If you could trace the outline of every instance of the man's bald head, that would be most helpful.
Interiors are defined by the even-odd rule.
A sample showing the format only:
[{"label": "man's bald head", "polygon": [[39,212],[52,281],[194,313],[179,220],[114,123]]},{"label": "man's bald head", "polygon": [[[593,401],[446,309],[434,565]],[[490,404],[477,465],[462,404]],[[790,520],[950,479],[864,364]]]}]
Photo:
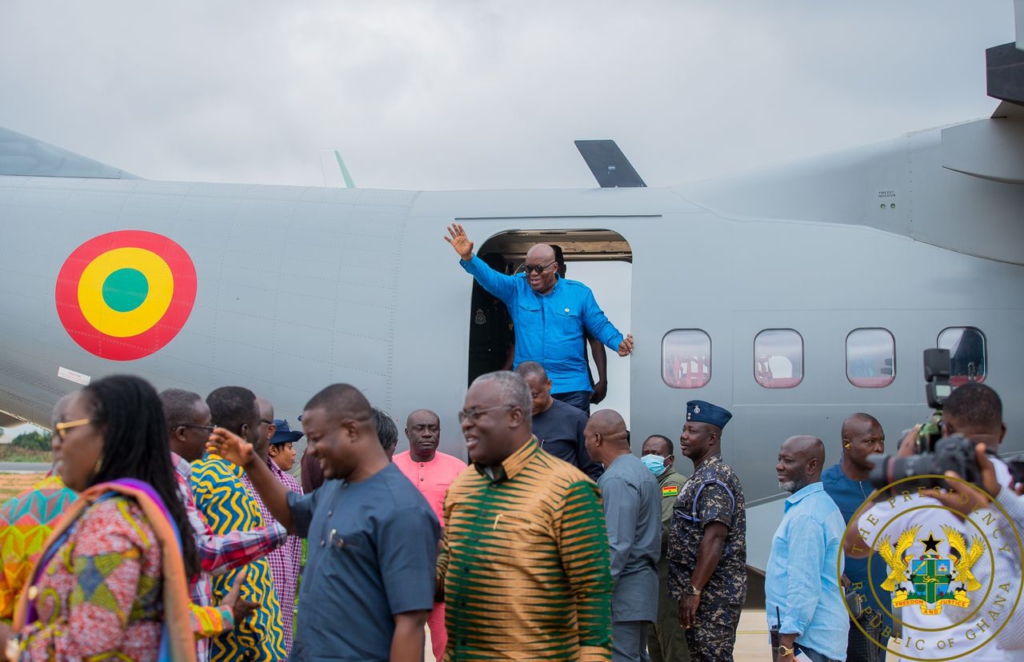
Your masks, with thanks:
[{"label": "man's bald head", "polygon": [[541,260],[545,263],[552,261],[556,261],[556,255],[552,246],[545,244],[536,244],[528,250],[526,257],[527,259],[534,258]]},{"label": "man's bald head", "polygon": [[624,420],[620,414],[614,410],[608,409],[598,411],[589,418],[588,425],[592,424],[597,432],[607,437],[620,436],[624,439],[627,433],[627,429]]},{"label": "man's bald head", "polygon": [[784,448],[788,447],[796,454],[801,457],[808,459],[816,459],[819,465],[823,464],[825,459],[825,448],[822,440],[811,436],[795,436],[786,440],[783,445]]},{"label": "man's bald head", "polygon": [[349,384],[333,384],[323,389],[306,403],[304,410],[324,409],[327,421],[332,424],[338,424],[344,421],[351,420],[367,428],[373,425],[373,417],[372,408],[369,402],[359,390]]},{"label": "man's bald head", "polygon": [[536,244],[528,250],[524,264],[527,282],[534,291],[540,294],[546,294],[555,286],[558,276],[558,266],[554,249],[548,244]]},{"label": "man's bald head", "polygon": [[823,443],[820,439],[810,436],[795,436],[786,440],[780,448],[776,470],[781,490],[794,493],[811,484],[820,481],[821,474],[825,459],[825,448]]},{"label": "man's bald head", "polygon": [[874,416],[862,412],[858,412],[847,417],[842,424],[841,433],[844,439],[850,435],[855,434],[862,430],[869,428],[876,427],[881,431],[881,426],[878,420]]},{"label": "man's bald head", "polygon": [[867,413],[859,412],[851,415],[845,419],[841,428],[843,463],[844,469],[850,477],[860,480],[866,479],[872,465],[868,460],[869,455],[884,453],[885,443],[885,436],[881,425],[876,418]]},{"label": "man's bald head", "polygon": [[587,451],[595,461],[608,466],[619,456],[630,452],[629,437],[625,422],[621,415],[614,410],[606,409],[597,412],[591,416],[587,423],[584,434]]}]

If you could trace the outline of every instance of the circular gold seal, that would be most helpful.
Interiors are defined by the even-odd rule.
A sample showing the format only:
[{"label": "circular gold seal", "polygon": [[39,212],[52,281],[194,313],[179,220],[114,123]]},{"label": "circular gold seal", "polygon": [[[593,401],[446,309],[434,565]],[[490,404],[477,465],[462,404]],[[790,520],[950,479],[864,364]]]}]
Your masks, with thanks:
[{"label": "circular gold seal", "polygon": [[[855,618],[847,601],[843,600],[852,622],[874,644],[912,661],[944,661],[977,655],[982,649],[992,646],[1020,602],[1023,587],[1018,560],[1015,569],[1010,559],[1021,559],[1022,540],[1017,527],[1001,505],[993,499],[986,508],[964,515],[936,499],[936,488],[919,486],[923,478],[954,482],[973,488],[967,481],[946,476],[913,476],[896,481],[874,494],[855,512],[844,533],[844,541],[857,540],[846,551],[853,558],[868,558],[866,582],[879,606],[886,603],[879,596],[885,592],[892,597],[892,610],[881,607],[893,620],[895,628],[883,628],[878,638],[861,623],[865,617]],[[884,563],[887,579],[877,584],[872,579],[872,564]],[[837,562],[837,574],[843,575],[844,557]]]}]

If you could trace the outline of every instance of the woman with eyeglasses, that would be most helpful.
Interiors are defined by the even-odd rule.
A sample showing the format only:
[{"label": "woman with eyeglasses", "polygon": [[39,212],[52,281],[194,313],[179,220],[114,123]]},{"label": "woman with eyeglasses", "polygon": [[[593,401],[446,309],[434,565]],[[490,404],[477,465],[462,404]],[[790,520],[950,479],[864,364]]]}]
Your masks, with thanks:
[{"label": "woman with eyeglasses", "polygon": [[7,641],[6,655],[9,660],[78,660],[82,659],[195,660],[195,644],[190,623],[188,579],[200,570],[194,540],[182,503],[177,496],[162,405],[154,389],[145,380],[130,376],[114,376],[99,380],[70,397],[54,427],[53,444],[56,470],[67,487],[79,493],[79,498],[58,522],[17,608],[14,623],[15,636]]}]

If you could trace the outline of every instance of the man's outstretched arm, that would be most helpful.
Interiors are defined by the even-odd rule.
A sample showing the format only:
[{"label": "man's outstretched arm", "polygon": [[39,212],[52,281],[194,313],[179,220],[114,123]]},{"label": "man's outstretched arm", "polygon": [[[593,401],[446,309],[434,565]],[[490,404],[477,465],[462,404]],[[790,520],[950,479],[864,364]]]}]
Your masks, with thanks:
[{"label": "man's outstretched arm", "polygon": [[628,356],[633,350],[633,339],[631,333],[623,336],[611,322],[597,303],[591,291],[587,290],[585,298],[581,309],[584,326],[589,335],[595,338],[608,347],[617,351],[620,356]]},{"label": "man's outstretched arm", "polygon": [[267,465],[261,461],[254,451],[253,446],[225,428],[216,427],[211,435],[207,448],[208,452],[218,455],[226,460],[243,468],[266,507],[278,522],[291,534],[296,534],[288,502],[289,491],[272,473]]},{"label": "man's outstretched arm", "polygon": [[462,225],[453,223],[448,229],[449,236],[444,238],[459,255],[463,268],[474,277],[481,286],[490,293],[509,305],[515,292],[515,279],[505,274],[492,269],[488,264],[474,255],[472,250],[474,245],[469,239]]}]

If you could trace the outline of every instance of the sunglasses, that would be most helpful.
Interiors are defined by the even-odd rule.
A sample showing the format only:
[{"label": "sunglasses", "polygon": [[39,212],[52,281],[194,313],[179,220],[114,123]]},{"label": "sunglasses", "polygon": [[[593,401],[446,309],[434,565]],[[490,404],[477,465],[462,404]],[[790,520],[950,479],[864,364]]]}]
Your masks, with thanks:
[{"label": "sunglasses", "polygon": [[524,270],[527,274],[532,273],[540,274],[552,266],[556,264],[556,260],[546,265],[524,265]]},{"label": "sunglasses", "polygon": [[63,441],[65,437],[65,433],[67,430],[92,423],[90,419],[86,418],[68,422],[59,422],[54,424],[54,432],[59,439]]}]

